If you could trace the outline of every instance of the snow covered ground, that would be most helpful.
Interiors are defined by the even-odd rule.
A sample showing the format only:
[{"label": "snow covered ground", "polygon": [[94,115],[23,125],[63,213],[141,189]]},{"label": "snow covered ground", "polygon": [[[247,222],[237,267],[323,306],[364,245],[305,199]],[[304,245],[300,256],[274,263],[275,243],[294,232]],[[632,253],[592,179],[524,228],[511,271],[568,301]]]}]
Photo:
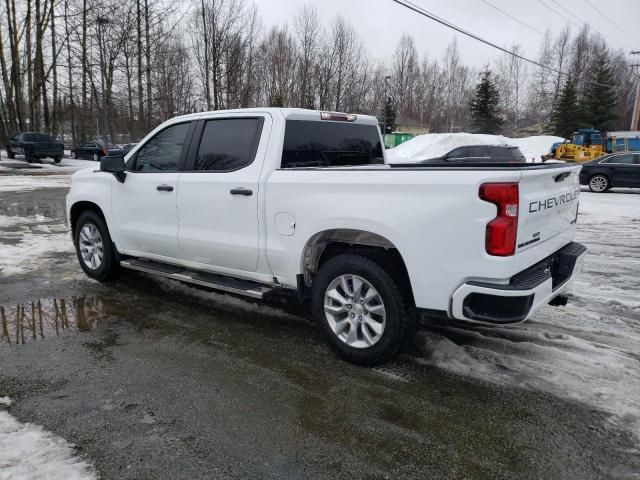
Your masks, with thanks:
[{"label": "snow covered ground", "polygon": [[0,173],[14,171],[18,169],[22,173],[33,173],[40,172],[48,174],[55,173],[72,173],[78,170],[89,167],[98,168],[99,164],[90,160],[70,159],[70,151],[65,151],[65,156],[59,164],[55,164],[52,159],[47,158],[42,160],[42,163],[36,163],[28,164],[21,155],[12,160],[8,158],[5,150],[0,150]]},{"label": "snow covered ground", "polygon": [[577,240],[589,247],[583,271],[575,283],[572,298],[566,307],[544,307],[529,321],[519,326],[469,329],[450,327],[420,333],[418,343],[424,356],[416,361],[479,380],[546,392],[564,398],[584,403],[611,414],[613,423],[636,434],[640,437],[640,191],[621,189],[615,193],[597,194],[581,192]]},{"label": "snow covered ground", "polygon": [[0,192],[24,191],[45,188],[68,188],[70,184],[70,175],[2,175],[0,178]]},{"label": "snow covered ground", "polygon": [[468,145],[494,145],[505,144],[519,147],[528,162],[541,162],[541,156],[548,153],[553,143],[563,141],[562,137],[548,136],[535,136],[524,138],[512,139],[505,136],[463,133],[441,133],[437,134],[427,134],[418,136],[392,149],[387,150],[389,163],[413,162],[441,156],[458,147]]},{"label": "snow covered ground", "polygon": [[[0,407],[0,480],[91,480],[97,478],[94,468],[89,464],[76,456],[72,445],[37,425],[29,423],[22,423]],[[0,404],[9,407],[12,402],[6,397],[1,397]]]}]

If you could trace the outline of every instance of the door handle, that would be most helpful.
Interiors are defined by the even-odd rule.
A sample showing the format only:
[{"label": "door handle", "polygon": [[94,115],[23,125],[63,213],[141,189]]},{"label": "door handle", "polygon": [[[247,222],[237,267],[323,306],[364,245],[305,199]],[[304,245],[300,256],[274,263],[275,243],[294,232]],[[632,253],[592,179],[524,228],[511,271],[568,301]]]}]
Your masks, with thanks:
[{"label": "door handle", "polygon": [[163,191],[170,192],[174,190],[174,187],[169,185],[164,184],[156,187],[157,190],[159,191]]},{"label": "door handle", "polygon": [[231,195],[238,195],[251,196],[253,193],[253,191],[249,189],[241,188],[235,188],[230,190]]}]

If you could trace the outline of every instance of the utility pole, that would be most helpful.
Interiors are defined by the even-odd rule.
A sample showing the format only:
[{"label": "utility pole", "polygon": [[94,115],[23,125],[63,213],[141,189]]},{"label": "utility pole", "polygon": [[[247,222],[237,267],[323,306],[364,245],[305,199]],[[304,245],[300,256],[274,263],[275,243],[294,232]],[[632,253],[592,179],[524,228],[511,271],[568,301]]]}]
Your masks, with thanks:
[{"label": "utility pole", "polygon": [[[631,67],[633,69],[639,68],[637,78],[638,76],[636,91],[634,111],[632,117],[630,131],[636,131],[640,130],[640,68],[640,64],[632,64]],[[630,55],[640,55],[640,51],[632,51]]]},{"label": "utility pole", "polygon": [[[98,41],[100,61],[101,81],[102,98],[101,105],[101,124],[102,122],[101,135],[104,144],[104,148],[108,149],[108,145],[109,133],[106,96],[105,81],[105,66],[103,50],[103,39],[102,26],[109,24],[109,19],[102,17],[97,17]],[[108,151],[106,153],[108,156]]]},{"label": "utility pole", "polygon": [[384,139],[386,134],[387,112],[387,105],[388,101],[387,96],[387,89],[389,80],[391,80],[391,76],[386,76],[384,80],[384,101],[383,110],[384,114],[383,125],[383,141]]}]

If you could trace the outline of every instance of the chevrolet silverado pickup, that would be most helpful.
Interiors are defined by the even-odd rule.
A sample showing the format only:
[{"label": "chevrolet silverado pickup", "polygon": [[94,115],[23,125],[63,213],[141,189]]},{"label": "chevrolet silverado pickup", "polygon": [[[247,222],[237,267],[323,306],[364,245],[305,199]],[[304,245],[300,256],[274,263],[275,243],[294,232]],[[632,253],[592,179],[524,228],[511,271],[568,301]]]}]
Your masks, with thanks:
[{"label": "chevrolet silverado pickup", "polygon": [[377,120],[369,116],[291,109],[264,108],[200,113],[173,118],[156,128],[124,157],[103,157],[100,170],[86,169],[73,174],[66,211],[80,265],[89,277],[105,282],[123,268],[158,275],[212,289],[260,299],[288,292],[310,306],[311,314],[330,346],[344,359],[364,366],[388,361],[412,340],[419,318],[436,317],[444,321],[486,325],[515,324],[527,320],[541,305],[566,303],[567,292],[582,263],[585,247],[574,242],[578,205],[580,167],[573,164],[525,164],[479,163],[397,166],[387,164]]}]

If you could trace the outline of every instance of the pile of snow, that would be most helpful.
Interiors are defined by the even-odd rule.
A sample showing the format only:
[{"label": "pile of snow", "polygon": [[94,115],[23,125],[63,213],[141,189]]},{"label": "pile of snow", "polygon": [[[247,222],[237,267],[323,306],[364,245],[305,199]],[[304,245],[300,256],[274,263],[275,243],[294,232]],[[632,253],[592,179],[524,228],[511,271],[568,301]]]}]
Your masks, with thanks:
[{"label": "pile of snow", "polygon": [[528,162],[541,162],[541,156],[548,153],[552,144],[563,141],[563,138],[554,136],[536,136],[513,139],[498,135],[494,135],[463,133],[438,133],[417,136],[410,140],[394,148],[387,150],[387,154],[389,163],[415,162],[431,158],[439,157],[460,146],[473,145],[509,145],[519,147]]},{"label": "pile of snow", "polygon": [[[97,478],[94,468],[89,464],[75,456],[72,445],[62,438],[58,437],[39,426],[28,423],[24,424],[20,422],[7,412],[0,410],[0,479],[23,480],[92,480]],[[12,402],[6,397],[0,397],[0,404],[9,406]]]}]

